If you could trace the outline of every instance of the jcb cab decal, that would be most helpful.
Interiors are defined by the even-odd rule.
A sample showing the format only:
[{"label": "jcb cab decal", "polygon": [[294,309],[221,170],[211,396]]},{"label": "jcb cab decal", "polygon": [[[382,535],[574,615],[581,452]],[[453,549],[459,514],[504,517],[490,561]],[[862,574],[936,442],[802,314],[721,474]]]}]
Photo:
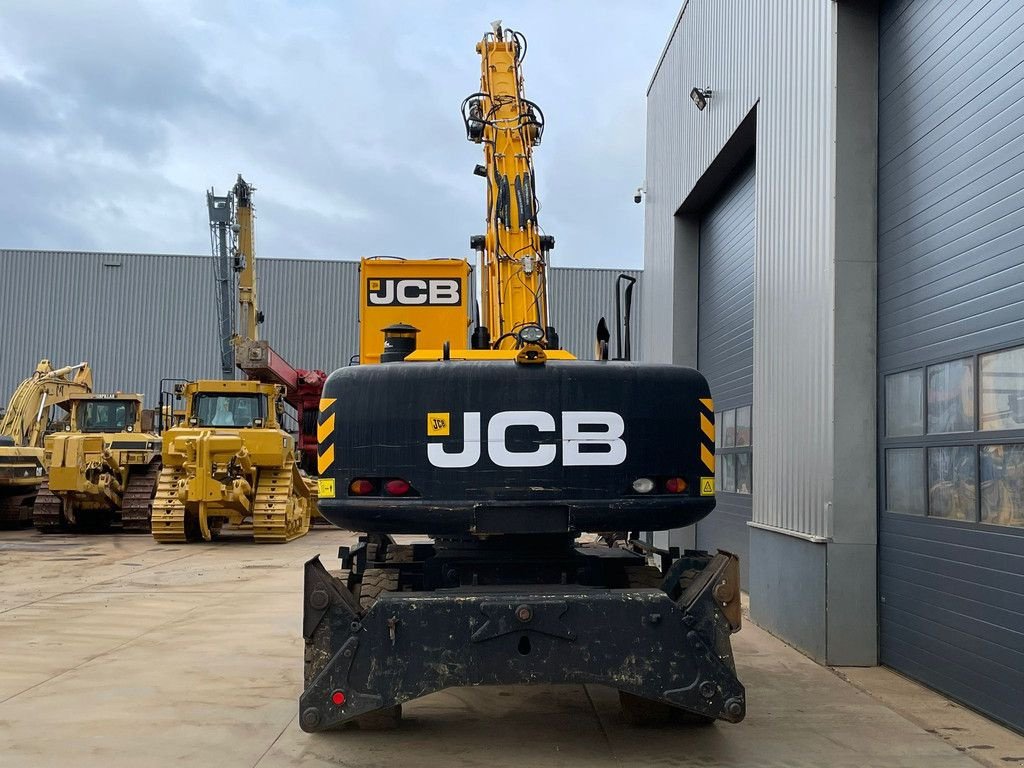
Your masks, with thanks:
[{"label": "jcb cab decal", "polygon": [[367,304],[373,306],[456,306],[462,304],[462,280],[458,278],[381,278],[367,278]]}]

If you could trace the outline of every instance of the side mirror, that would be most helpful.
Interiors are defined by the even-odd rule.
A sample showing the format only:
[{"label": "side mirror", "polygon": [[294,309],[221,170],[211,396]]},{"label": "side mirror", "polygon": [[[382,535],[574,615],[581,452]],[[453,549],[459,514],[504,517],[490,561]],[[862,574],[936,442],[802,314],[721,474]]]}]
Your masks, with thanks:
[{"label": "side mirror", "polygon": [[[625,274],[620,274],[615,283],[616,297],[616,324],[617,360],[631,360],[631,326],[632,296],[634,287],[637,279]],[[625,282],[625,289],[621,288]]]},{"label": "side mirror", "polygon": [[604,317],[601,317],[598,323],[596,331],[596,336],[595,359],[600,360],[608,360],[608,343],[610,340],[610,334]]}]

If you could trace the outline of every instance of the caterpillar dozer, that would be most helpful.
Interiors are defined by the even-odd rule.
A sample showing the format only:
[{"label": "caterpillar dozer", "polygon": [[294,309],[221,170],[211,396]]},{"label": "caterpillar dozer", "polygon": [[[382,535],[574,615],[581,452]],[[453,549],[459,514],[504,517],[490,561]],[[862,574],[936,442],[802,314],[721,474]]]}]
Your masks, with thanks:
[{"label": "caterpillar dozer", "polygon": [[62,431],[46,436],[44,461],[48,475],[36,495],[33,511],[33,523],[42,532],[122,530],[131,533],[150,533],[151,504],[160,470],[160,437],[153,432],[152,413],[144,410],[142,395],[116,393],[111,394],[77,394],[70,397],[70,419]]},{"label": "caterpillar dozer", "polygon": [[[279,420],[284,408],[284,387],[252,381],[203,380],[175,385],[174,398],[184,400],[184,417],[182,422],[162,431],[162,468],[153,505],[152,534],[159,543],[180,543],[218,538],[225,523],[237,528],[250,521],[256,543],[284,543],[307,533],[313,504],[308,486],[298,467],[295,439],[281,428]],[[175,411],[162,403],[160,413]]]},{"label": "caterpillar dozer", "polygon": [[57,405],[66,412],[71,395],[92,392],[92,373],[87,363],[54,369],[48,359],[42,359],[31,376],[22,381],[12,396],[0,420],[0,523],[7,525],[19,525],[31,522],[34,501],[45,476],[44,457],[44,438],[50,426],[51,413]]},{"label": "caterpillar dozer", "polygon": [[638,533],[693,525],[714,509],[714,411],[707,380],[693,368],[611,359],[605,322],[597,323],[597,360],[579,361],[562,348],[548,317],[545,277],[555,239],[540,232],[532,152],[544,134],[544,113],[524,96],[521,68],[527,41],[498,22],[476,47],[481,57],[481,88],[462,103],[467,139],[483,146],[485,162],[474,171],[487,184],[487,231],[469,239],[478,261],[480,308],[476,310],[468,261],[362,261],[360,363],[329,375],[320,405],[319,490],[321,514],[341,529],[363,533],[357,546],[340,548],[341,569],[329,572],[317,557],[305,564],[304,589],[305,688],[299,700],[299,725],[310,732],[353,723],[364,729],[398,726],[402,702],[455,686],[549,683],[602,684],[616,688],[628,722],[743,720],[746,692],[737,678],[729,636],[740,628],[739,563],[731,553],[654,549]]}]

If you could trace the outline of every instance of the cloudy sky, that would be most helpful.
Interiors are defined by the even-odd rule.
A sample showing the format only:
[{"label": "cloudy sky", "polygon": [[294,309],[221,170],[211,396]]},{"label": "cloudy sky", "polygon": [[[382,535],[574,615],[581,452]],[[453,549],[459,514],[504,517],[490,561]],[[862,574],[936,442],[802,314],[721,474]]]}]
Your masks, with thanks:
[{"label": "cloudy sky", "polygon": [[470,173],[483,153],[465,139],[458,106],[479,85],[479,61],[473,47],[495,18],[526,34],[530,45],[525,67],[527,96],[545,110],[548,131],[535,155],[542,227],[557,238],[556,265],[635,267],[642,265],[642,207],[633,204],[633,192],[644,176],[645,89],[681,0],[528,2],[238,1],[1,0],[0,22],[0,247],[203,254],[210,249],[204,191],[212,185],[221,193],[240,171],[257,187],[258,251],[261,256],[352,259],[378,254],[426,257],[467,255],[469,235],[483,230],[484,182]]}]

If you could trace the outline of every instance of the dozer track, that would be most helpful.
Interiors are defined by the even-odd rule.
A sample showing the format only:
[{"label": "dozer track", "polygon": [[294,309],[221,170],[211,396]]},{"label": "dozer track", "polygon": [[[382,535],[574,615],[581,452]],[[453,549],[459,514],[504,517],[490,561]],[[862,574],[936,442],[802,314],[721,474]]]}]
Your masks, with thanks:
[{"label": "dozer track", "polygon": [[160,461],[154,461],[140,471],[130,473],[122,499],[121,519],[124,532],[139,533],[150,533],[154,499],[154,494],[161,471]]},{"label": "dozer track", "polygon": [[160,470],[156,485],[156,492],[152,502],[152,533],[157,542],[164,543],[184,543],[188,542],[187,529],[186,508],[177,497],[177,483],[183,476],[182,470],[171,467],[165,467]]},{"label": "dozer track", "polygon": [[44,481],[38,489],[33,508],[33,523],[36,529],[44,533],[57,533],[66,529],[62,511],[63,504],[61,499],[51,492],[47,481]]},{"label": "dozer track", "polygon": [[257,483],[255,499],[252,508],[254,538],[257,543],[283,543],[307,534],[310,524],[310,503],[304,482],[293,467],[262,468]]},{"label": "dozer track", "polygon": [[31,522],[33,498],[27,498],[23,495],[17,496],[6,496],[0,497],[0,526],[9,527],[20,526]]}]

